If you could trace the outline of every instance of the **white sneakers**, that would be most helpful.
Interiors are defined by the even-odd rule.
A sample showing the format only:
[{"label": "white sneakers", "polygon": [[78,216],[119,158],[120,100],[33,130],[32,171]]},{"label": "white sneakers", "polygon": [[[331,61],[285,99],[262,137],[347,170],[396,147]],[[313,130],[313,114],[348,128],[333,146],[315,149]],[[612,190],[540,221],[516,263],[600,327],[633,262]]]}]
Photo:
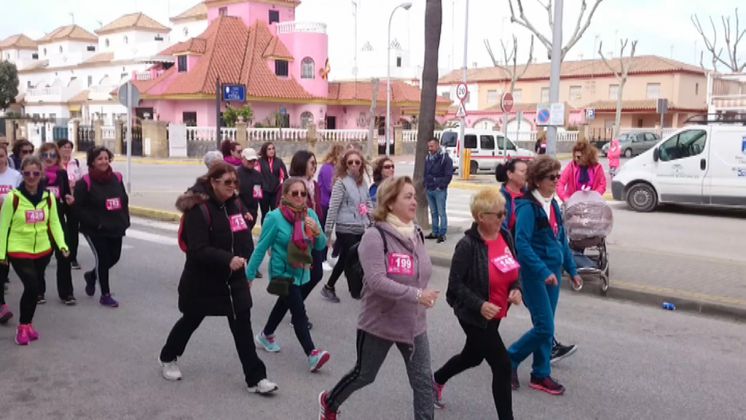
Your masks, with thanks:
[{"label": "white sneakers", "polygon": [[158,360],[162,368],[161,372],[163,377],[167,380],[172,381],[177,381],[182,379],[182,374],[176,360],[169,362],[165,362],[161,361],[159,356]]},{"label": "white sneakers", "polygon": [[256,393],[262,395],[269,394],[278,390],[279,389],[278,385],[272,382],[265,378],[259,381],[256,385],[252,387],[248,387],[249,392]]}]

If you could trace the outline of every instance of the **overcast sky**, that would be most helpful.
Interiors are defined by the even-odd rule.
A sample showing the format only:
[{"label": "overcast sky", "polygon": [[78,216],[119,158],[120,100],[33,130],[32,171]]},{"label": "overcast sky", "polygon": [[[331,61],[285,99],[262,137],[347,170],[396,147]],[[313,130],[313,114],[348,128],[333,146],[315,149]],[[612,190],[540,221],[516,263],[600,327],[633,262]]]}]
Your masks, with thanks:
[{"label": "overcast sky", "polygon": [[[699,52],[704,46],[689,20],[692,13],[698,12],[709,30],[707,16],[712,15],[718,24],[720,14],[731,14],[740,0],[603,0],[582,40],[569,52],[568,59],[593,58],[598,42],[603,41],[605,52],[617,56],[620,38],[638,39],[637,54],[655,54],[699,65]],[[168,17],[179,13],[195,4],[196,0],[23,0],[0,0],[0,4],[13,5],[4,8],[0,20],[0,38],[21,32],[37,39],[57,27],[73,21],[91,31],[126,13],[141,11],[169,26]],[[507,0],[470,0],[468,65],[492,65],[482,40],[488,39],[500,55],[499,41],[516,34],[520,39],[519,56],[528,55],[528,32],[516,24],[511,24]],[[331,66],[349,63],[354,50],[353,40],[354,22],[352,0],[303,0],[297,11],[297,20],[325,22],[328,26]],[[443,0],[443,19],[440,58],[441,68],[457,68],[462,65],[463,57],[465,0]],[[404,0],[358,0],[358,47],[369,41],[377,48],[385,48],[387,23],[391,10]],[[392,38],[397,38],[403,46],[410,45],[413,62],[421,62],[423,53],[425,0],[412,0],[413,6],[409,11],[397,10],[393,21]],[[536,0],[524,0],[529,20],[549,35],[547,15]],[[565,0],[564,29],[566,40],[575,26],[581,0]],[[535,55],[541,62],[547,59],[546,50],[537,41]],[[746,38],[740,55],[746,58]],[[746,26],[746,14],[742,11],[742,28]]]}]

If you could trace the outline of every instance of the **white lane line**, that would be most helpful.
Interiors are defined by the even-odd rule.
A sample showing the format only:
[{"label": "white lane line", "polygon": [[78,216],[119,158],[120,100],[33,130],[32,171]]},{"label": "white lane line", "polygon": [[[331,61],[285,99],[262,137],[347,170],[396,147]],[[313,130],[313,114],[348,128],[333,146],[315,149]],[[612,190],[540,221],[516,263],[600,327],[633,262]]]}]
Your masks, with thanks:
[{"label": "white lane line", "polygon": [[178,224],[176,223],[163,222],[159,221],[151,220],[143,218],[139,218],[133,217],[131,219],[132,223],[141,226],[163,230],[169,231],[178,232]]},{"label": "white lane line", "polygon": [[134,229],[128,229],[126,233],[126,238],[128,238],[140,240],[160,244],[177,246],[177,240],[176,236],[167,236],[149,233],[141,231]]}]

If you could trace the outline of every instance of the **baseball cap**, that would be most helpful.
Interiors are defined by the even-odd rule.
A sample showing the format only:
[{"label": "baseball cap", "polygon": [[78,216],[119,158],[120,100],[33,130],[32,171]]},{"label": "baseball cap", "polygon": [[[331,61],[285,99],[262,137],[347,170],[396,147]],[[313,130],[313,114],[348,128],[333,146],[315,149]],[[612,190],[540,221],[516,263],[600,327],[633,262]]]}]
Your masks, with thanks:
[{"label": "baseball cap", "polygon": [[242,158],[246,159],[248,161],[253,160],[257,160],[258,156],[255,150],[247,147],[248,148],[244,148],[241,154]]}]

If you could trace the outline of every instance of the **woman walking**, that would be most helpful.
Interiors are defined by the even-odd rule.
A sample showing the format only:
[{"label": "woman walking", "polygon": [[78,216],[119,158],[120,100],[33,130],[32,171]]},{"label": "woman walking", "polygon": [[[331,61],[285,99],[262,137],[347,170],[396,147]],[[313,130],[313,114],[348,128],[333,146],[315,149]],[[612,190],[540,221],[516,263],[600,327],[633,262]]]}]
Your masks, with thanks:
[{"label": "woman walking", "polygon": [[369,189],[370,198],[372,203],[372,207],[375,208],[377,204],[377,197],[376,199],[377,192],[382,182],[394,176],[395,168],[394,162],[389,157],[381,157],[376,160],[373,165],[373,183]]},{"label": "woman walking", "polygon": [[577,275],[576,268],[565,232],[560,208],[555,196],[561,165],[559,161],[549,156],[542,156],[530,163],[528,171],[528,190],[524,198],[517,201],[517,222],[515,228],[515,240],[523,291],[523,297],[531,315],[533,327],[508,349],[513,370],[511,379],[513,389],[519,389],[517,370],[520,363],[530,355],[534,357],[529,387],[555,395],[562,395],[566,389],[552,377],[550,361],[554,331],[554,320],[559,294],[560,281],[563,269],[569,273],[574,284],[579,287],[583,280]]},{"label": "woman walking", "polygon": [[163,377],[168,380],[179,380],[183,377],[176,360],[182,355],[191,336],[206,316],[223,316],[227,318],[249,391],[261,394],[268,394],[277,390],[278,386],[267,379],[266,368],[258,356],[253,342],[250,315],[252,300],[244,269],[250,254],[251,233],[238,204],[236,195],[237,177],[235,168],[228,163],[220,162],[211,166],[207,174],[196,181],[206,193],[184,194],[177,201],[176,205],[185,215],[182,238],[187,245],[186,260],[179,285],[179,309],[183,314],[171,331],[159,357]]},{"label": "woman walking", "polygon": [[372,221],[372,205],[365,177],[367,171],[366,163],[359,150],[353,149],[347,151],[338,162],[335,182],[332,193],[329,210],[324,230],[327,236],[331,237],[332,232],[336,233],[337,246],[339,251],[339,258],[326,284],[321,291],[322,296],[333,303],[339,303],[335,288],[335,284],[343,273],[350,248],[361,240],[363,234]]},{"label": "woman walking", "polygon": [[321,213],[320,218],[325,220],[327,215],[328,210],[335,178],[335,173],[338,162],[345,149],[343,145],[337,144],[332,147],[323,160],[323,164],[319,170],[318,181],[320,192],[320,203]]},{"label": "woman walking", "polygon": [[434,419],[434,407],[429,348],[427,333],[426,310],[433,307],[439,296],[439,291],[427,289],[433,268],[424,243],[424,236],[421,230],[414,222],[417,205],[414,186],[410,177],[400,177],[384,182],[379,192],[379,205],[374,211],[375,227],[366,231],[359,246],[359,253],[366,256],[360,260],[364,273],[364,288],[358,320],[357,343],[357,360],[354,368],[339,381],[329,392],[323,390],[319,396],[320,420],[335,420],[342,404],[357,390],[373,383],[391,346],[396,345],[403,357],[409,381],[413,390],[413,410],[415,420]]},{"label": "woman walking", "polygon": [[496,180],[502,184],[500,190],[505,200],[505,210],[506,212],[503,224],[508,231],[512,232],[515,226],[516,219],[515,212],[516,200],[524,195],[526,190],[526,176],[528,165],[527,161],[513,159],[502,165],[500,165],[496,171]]},{"label": "woman walking", "polygon": [[41,184],[42,176],[42,162],[36,157],[32,156],[24,159],[20,165],[23,181],[18,188],[8,193],[0,213],[0,263],[6,264],[10,263],[25,287],[20,302],[20,317],[15,339],[16,344],[27,345],[32,341],[39,339],[39,334],[32,325],[34,313],[36,309],[40,286],[43,281],[43,274],[50,261],[53,250],[52,238],[64,256],[70,256],[57,210],[57,202]]},{"label": "woman walking", "polygon": [[435,405],[444,409],[443,390],[448,380],[466,370],[478,366],[485,359],[492,372],[492,393],[499,420],[513,419],[511,388],[511,365],[499,331],[500,321],[506,317],[510,304],[520,304],[522,300],[519,281],[519,267],[515,259],[515,250],[512,237],[503,224],[506,217],[505,201],[501,193],[493,189],[483,189],[473,196],[471,203],[471,211],[474,222],[456,246],[451,266],[446,299],[452,307],[466,336],[466,341],[460,354],[455,355],[442,367],[434,373]]},{"label": "woman walking", "polygon": [[275,145],[271,142],[267,142],[262,145],[259,153],[260,157],[259,161],[260,171],[263,177],[263,198],[260,204],[262,212],[262,225],[268,213],[277,207],[278,199],[282,185],[287,176],[287,170],[282,159],[277,158]]},{"label": "woman walking", "polygon": [[609,166],[610,176],[613,178],[616,174],[618,170],[620,165],[621,149],[620,143],[618,137],[611,140],[607,155]]},{"label": "woman walking", "polygon": [[[9,167],[10,159],[9,161],[7,147],[4,145],[0,145],[0,205],[3,204],[8,193],[19,186],[23,179],[19,172]],[[5,324],[11,319],[13,315],[6,304],[4,297],[5,291],[5,287],[8,282],[9,264],[0,264],[0,324]]]},{"label": "woman walking", "polygon": [[95,294],[96,280],[99,284],[101,289],[100,305],[115,308],[120,304],[111,296],[110,285],[110,271],[121,257],[122,240],[130,223],[128,204],[128,196],[122,181],[121,174],[114,172],[110,164],[113,159],[113,153],[105,147],[98,146],[88,151],[87,158],[88,174],[83,177],[82,181],[76,184],[75,193],[75,209],[81,224],[81,231],[92,249],[95,260],[95,266],[93,270],[83,273],[86,284],[85,291],[89,297]]},{"label": "woman walking", "polygon": [[[67,172],[71,192],[74,191],[75,185],[82,177],[82,170],[78,159],[72,157],[73,143],[69,140],[64,139],[56,141],[60,154],[60,167]],[[71,256],[70,261],[72,269],[78,270],[81,268],[77,260],[77,255],[79,243],[79,222],[76,217],[74,212],[68,212],[65,227],[65,232]]]},{"label": "woman walking", "polygon": [[[293,177],[284,182],[280,207],[270,212],[262,228],[262,233],[246,269],[246,275],[250,282],[256,277],[256,273],[267,251],[271,249],[271,257],[269,263],[270,282],[267,291],[279,297],[266,324],[271,327],[278,325],[284,315],[284,308],[289,308],[295,334],[307,357],[310,371],[316,373],[331,357],[327,351],[316,348],[311,336],[302,291],[303,286],[310,281],[309,268],[312,264],[312,250],[320,251],[325,248],[327,239],[321,229],[317,214],[314,210],[307,207],[308,192],[304,178]],[[280,352],[280,346],[270,330],[265,330],[256,335],[256,341],[270,352]]]},{"label": "woman walking", "polygon": [[557,186],[557,194],[562,201],[567,201],[576,191],[585,190],[592,190],[597,192],[603,196],[606,191],[606,177],[603,167],[598,161],[598,153],[595,147],[585,140],[581,140],[576,143],[573,148],[573,160],[562,172],[561,177]]}]

